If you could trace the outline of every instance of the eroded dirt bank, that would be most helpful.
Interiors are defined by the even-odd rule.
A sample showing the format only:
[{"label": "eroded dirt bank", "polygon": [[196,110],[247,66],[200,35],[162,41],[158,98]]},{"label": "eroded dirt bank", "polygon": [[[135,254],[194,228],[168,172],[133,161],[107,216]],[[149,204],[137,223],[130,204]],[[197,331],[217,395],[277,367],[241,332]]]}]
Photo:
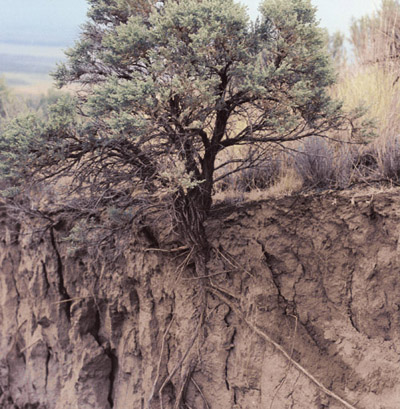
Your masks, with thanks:
[{"label": "eroded dirt bank", "polygon": [[[30,234],[36,225],[27,223],[17,227],[3,209],[1,217],[0,280],[0,408],[73,409],[170,409],[179,401],[179,408],[203,409],[273,409],[345,408],[344,403],[326,393],[315,380],[356,409],[399,409],[400,400],[400,190],[385,193],[355,196],[351,192],[287,198],[215,210],[207,227],[214,248],[207,283],[193,277],[189,250],[166,252],[149,249],[155,247],[144,239],[122,238],[131,241],[121,255],[107,263],[101,258],[94,260],[85,250],[69,254],[62,223],[35,236]],[[268,337],[282,347],[310,376],[303,372],[269,341]]]}]

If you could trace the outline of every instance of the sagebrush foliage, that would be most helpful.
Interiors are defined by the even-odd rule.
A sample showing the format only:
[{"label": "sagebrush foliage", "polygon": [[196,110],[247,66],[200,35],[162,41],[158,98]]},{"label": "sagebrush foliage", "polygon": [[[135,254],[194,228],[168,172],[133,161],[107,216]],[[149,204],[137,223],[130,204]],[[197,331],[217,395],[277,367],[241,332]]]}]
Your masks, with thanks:
[{"label": "sagebrush foliage", "polygon": [[202,229],[202,224],[210,207],[216,161],[222,150],[239,145],[250,145],[251,157],[233,157],[228,163],[219,165],[219,179],[224,178],[224,165],[228,174],[232,174],[232,164],[236,170],[257,167],[270,151],[270,146],[313,136],[324,136],[331,130],[343,127],[345,119],[338,104],[330,99],[326,89],[334,82],[329,60],[325,52],[324,35],[316,24],[315,11],[308,0],[265,0],[260,7],[262,16],[259,22],[252,24],[244,7],[233,0],[184,0],[176,1],[90,0],[89,21],[84,27],[79,41],[67,52],[68,62],[59,66],[54,76],[60,86],[75,82],[83,86],[77,98],[59,102],[45,124],[31,117],[14,121],[1,137],[3,168],[16,184],[22,184],[33,176],[51,181],[66,175],[73,194],[68,193],[64,200],[84,199],[86,211],[112,203],[114,207],[127,207],[138,201],[136,191],[142,192],[138,206],[143,209],[159,202],[164,193],[171,196],[177,222],[185,231],[194,230],[191,241],[196,241]]}]

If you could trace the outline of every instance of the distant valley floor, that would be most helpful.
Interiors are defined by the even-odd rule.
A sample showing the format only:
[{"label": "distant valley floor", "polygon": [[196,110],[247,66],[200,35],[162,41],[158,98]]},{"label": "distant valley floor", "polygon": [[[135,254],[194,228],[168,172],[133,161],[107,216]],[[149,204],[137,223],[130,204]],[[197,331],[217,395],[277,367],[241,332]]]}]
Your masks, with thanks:
[{"label": "distant valley floor", "polygon": [[49,74],[50,72],[55,70],[57,63],[64,59],[63,48],[61,47],[35,45],[0,43],[0,77],[5,78],[7,85],[17,93],[30,94],[37,94],[46,93],[53,85],[53,81]]}]

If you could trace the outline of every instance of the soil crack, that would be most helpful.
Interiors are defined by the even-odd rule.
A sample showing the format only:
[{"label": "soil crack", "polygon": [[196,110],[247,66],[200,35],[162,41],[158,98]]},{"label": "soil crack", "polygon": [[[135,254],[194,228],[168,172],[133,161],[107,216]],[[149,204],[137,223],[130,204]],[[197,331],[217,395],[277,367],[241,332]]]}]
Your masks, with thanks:
[{"label": "soil crack", "polygon": [[110,360],[111,366],[111,368],[109,376],[109,390],[107,400],[108,398],[108,403],[110,404],[110,408],[114,408],[114,385],[116,380],[118,369],[119,364],[118,359],[116,355],[111,348],[107,348],[105,351],[106,354]]},{"label": "soil crack", "polygon": [[71,317],[71,307],[72,303],[71,298],[66,289],[63,276],[64,268],[59,250],[58,250],[55,238],[53,227],[50,227],[50,240],[53,248],[56,255],[57,265],[57,269],[56,271],[59,279],[58,286],[59,293],[63,302],[62,304],[64,307],[67,319],[70,323]]},{"label": "soil crack", "polygon": [[360,334],[360,330],[356,322],[355,316],[353,310],[353,280],[354,272],[353,268],[350,272],[346,285],[347,289],[348,300],[347,303],[347,313],[349,317],[350,322],[353,328]]},{"label": "soil crack", "polygon": [[225,383],[228,391],[231,389],[230,384],[228,378],[228,374],[229,360],[231,356],[231,353],[234,348],[235,344],[234,344],[236,333],[236,328],[233,328],[232,334],[229,338],[227,344],[226,342],[225,349],[228,351],[227,354],[225,362],[224,374],[225,378]]}]

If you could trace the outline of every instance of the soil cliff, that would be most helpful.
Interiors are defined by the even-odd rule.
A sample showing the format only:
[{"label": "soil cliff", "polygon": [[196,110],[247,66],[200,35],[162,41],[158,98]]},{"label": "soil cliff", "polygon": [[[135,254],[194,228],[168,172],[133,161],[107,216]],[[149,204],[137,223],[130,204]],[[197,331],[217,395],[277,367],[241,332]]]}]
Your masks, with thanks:
[{"label": "soil cliff", "polygon": [[6,409],[168,409],[172,408],[207,409],[303,409],[316,408],[399,409],[400,403],[400,191],[394,190],[373,195],[355,195],[351,192],[292,197],[214,208],[206,228],[213,248],[207,279],[194,277],[190,249],[179,249],[171,242],[160,248],[136,235],[116,239],[115,247],[122,250],[106,257],[94,257],[89,250],[69,251],[63,222],[44,230],[36,229],[34,219],[18,224],[2,208],[0,227],[0,407]]}]

